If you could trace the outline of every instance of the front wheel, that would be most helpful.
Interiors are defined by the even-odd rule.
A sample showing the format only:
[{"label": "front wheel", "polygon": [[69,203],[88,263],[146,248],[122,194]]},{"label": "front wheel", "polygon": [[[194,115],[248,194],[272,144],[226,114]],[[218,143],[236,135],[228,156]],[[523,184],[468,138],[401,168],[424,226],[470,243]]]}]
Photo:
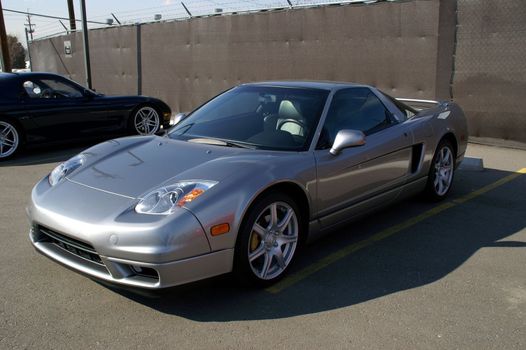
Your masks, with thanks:
[{"label": "front wheel", "polygon": [[133,114],[131,120],[130,127],[131,131],[140,135],[152,135],[158,132],[160,128],[160,115],[158,111],[154,108],[150,106],[142,106],[136,110]]},{"label": "front wheel", "polygon": [[21,136],[19,131],[15,125],[11,122],[7,120],[0,119],[0,160],[6,159],[14,155],[20,150],[21,146]]},{"label": "front wheel", "polygon": [[252,285],[267,285],[275,282],[281,278],[291,264],[298,250],[301,227],[301,214],[295,202],[288,196],[277,193],[273,193],[259,200],[249,213],[239,233],[235,253],[234,272],[241,283]]},{"label": "front wheel", "polygon": [[425,193],[429,199],[437,201],[446,197],[451,187],[453,181],[455,166],[455,154],[451,143],[447,140],[442,140],[439,144],[433,158],[431,168],[428,176],[428,180]]}]

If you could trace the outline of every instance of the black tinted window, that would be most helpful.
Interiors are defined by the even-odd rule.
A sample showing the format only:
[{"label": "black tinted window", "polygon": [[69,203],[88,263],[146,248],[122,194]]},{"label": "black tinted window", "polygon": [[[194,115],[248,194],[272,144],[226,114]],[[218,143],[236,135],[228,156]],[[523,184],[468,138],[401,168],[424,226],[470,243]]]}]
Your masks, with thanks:
[{"label": "black tinted window", "polygon": [[30,98],[79,98],[83,97],[82,91],[78,88],[69,83],[60,80],[50,79],[34,79],[32,80],[28,80],[23,82],[23,87],[25,91]]},{"label": "black tinted window", "polygon": [[41,83],[45,85],[56,93],[58,97],[63,97],[78,98],[83,97],[82,91],[70,84],[63,81],[51,79],[41,79]]},{"label": "black tinted window", "polygon": [[368,135],[383,129],[391,125],[391,115],[384,105],[370,89],[366,88],[352,88],[338,91],[334,96],[326,118],[318,148],[323,148],[330,147],[334,141],[335,137],[339,130],[348,129],[361,131]]}]

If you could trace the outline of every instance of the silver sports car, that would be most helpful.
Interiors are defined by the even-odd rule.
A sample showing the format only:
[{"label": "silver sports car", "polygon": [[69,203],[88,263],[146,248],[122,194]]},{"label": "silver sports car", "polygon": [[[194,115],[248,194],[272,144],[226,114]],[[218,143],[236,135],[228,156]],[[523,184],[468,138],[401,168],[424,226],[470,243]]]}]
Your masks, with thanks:
[{"label": "silver sports car", "polygon": [[455,168],[463,159],[467,141],[467,126],[462,110],[452,102],[395,99],[370,86],[346,83],[320,82],[266,82],[239,85],[217,96],[187,115],[179,115],[177,124],[163,136],[128,137],[99,144],[60,164],[34,187],[28,212],[31,223],[30,240],[39,252],[75,270],[95,278],[123,285],[154,289],[172,286],[232,272],[242,281],[254,284],[266,284],[274,282],[283,276],[304,244],[357,217],[401,198],[421,192],[433,200],[444,199],[451,187]]}]

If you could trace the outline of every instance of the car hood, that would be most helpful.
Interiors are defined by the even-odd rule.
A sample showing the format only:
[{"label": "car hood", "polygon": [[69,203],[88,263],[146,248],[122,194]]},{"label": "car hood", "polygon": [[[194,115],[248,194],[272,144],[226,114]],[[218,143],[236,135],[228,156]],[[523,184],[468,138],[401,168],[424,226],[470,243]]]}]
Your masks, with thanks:
[{"label": "car hood", "polygon": [[240,171],[249,166],[255,158],[265,157],[266,151],[245,149],[173,140],[165,137],[134,137],[125,139],[119,139],[110,141],[83,152],[86,157],[86,164],[67,177],[70,181],[97,189],[133,198],[138,198],[159,187],[182,180],[192,180],[197,179],[219,181],[235,172]]}]

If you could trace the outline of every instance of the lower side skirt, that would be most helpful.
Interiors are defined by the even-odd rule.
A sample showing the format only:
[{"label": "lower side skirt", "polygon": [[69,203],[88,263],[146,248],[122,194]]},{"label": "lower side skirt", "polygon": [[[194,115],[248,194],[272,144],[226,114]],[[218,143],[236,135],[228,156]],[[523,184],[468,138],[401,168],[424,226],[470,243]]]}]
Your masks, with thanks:
[{"label": "lower side skirt", "polygon": [[324,236],[328,233],[348,223],[356,220],[372,212],[389,205],[396,201],[415,195],[424,190],[428,178],[426,176],[413,181],[404,185],[359,202],[348,207],[312,221],[309,224],[309,233],[307,242],[312,242]]}]

